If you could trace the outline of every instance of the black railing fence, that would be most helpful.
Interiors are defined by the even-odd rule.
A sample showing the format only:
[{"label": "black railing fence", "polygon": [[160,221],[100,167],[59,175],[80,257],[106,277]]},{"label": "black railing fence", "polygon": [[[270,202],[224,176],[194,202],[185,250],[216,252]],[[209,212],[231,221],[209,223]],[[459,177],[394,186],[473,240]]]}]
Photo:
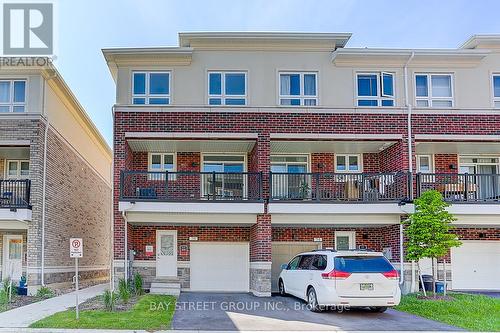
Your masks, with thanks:
[{"label": "black railing fence", "polygon": [[25,179],[21,180],[7,179],[5,180],[0,180],[0,208],[30,208],[30,188],[31,184],[30,180]]},{"label": "black railing fence", "polygon": [[409,174],[405,172],[395,172],[391,173],[271,173],[270,177],[271,199],[277,201],[303,200],[333,202],[331,201],[364,202],[391,201],[400,201],[408,198]]},{"label": "black railing fence", "polygon": [[123,171],[121,174],[121,182],[120,195],[123,200],[168,201],[224,200],[233,201],[260,201],[262,198],[262,174],[258,172],[247,172],[243,173],[229,172],[162,172],[134,171]]}]

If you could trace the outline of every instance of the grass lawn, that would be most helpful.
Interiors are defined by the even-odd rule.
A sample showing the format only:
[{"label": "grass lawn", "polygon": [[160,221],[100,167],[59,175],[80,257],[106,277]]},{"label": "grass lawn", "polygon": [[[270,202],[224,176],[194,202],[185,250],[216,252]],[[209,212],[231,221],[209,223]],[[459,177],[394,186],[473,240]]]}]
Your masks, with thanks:
[{"label": "grass lawn", "polygon": [[93,329],[97,328],[106,329],[139,329],[148,330],[169,329],[175,308],[175,297],[160,295],[143,295],[130,311],[120,311],[112,312],[100,310],[92,310],[80,311],[80,320],[75,320],[75,310],[69,310],[57,313],[34,323],[29,327],[38,328],[84,328]]},{"label": "grass lawn", "polygon": [[395,308],[398,310],[415,314],[419,316],[438,321],[473,331],[500,331],[500,299],[479,295],[455,293],[448,294],[454,298],[452,301],[436,300],[428,300],[418,299],[415,294],[403,296],[400,304]]}]

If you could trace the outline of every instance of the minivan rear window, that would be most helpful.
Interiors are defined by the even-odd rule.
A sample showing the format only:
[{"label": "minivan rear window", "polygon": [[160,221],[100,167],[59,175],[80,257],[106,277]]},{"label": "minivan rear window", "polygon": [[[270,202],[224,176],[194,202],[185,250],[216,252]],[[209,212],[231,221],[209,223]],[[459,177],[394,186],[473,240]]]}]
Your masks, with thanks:
[{"label": "minivan rear window", "polygon": [[352,273],[379,273],[388,272],[394,269],[392,265],[388,261],[385,257],[381,256],[340,256],[334,258],[334,268],[340,271]]}]

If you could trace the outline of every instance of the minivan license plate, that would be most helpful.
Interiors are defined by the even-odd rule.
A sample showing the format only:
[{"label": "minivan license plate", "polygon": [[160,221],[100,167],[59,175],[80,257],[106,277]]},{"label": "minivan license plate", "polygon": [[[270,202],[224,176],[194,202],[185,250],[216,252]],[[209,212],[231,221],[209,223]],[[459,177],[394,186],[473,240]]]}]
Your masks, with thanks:
[{"label": "minivan license plate", "polygon": [[360,290],[362,291],[366,290],[370,291],[374,290],[374,288],[373,283],[361,283],[360,286]]}]

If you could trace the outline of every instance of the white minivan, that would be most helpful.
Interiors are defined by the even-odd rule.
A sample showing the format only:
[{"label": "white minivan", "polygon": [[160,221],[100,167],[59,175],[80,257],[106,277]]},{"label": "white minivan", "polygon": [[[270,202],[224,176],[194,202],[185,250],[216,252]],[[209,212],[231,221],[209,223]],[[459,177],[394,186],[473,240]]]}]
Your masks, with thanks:
[{"label": "white minivan", "polygon": [[356,250],[343,251],[327,250],[317,250],[296,255],[288,264],[282,265],[282,270],[279,277],[278,286],[281,295],[290,294],[307,301],[309,309],[313,311],[319,311],[330,306],[357,307],[367,307],[376,312],[383,312],[388,308],[399,304],[401,297],[401,292],[399,286],[399,274],[388,260],[379,252],[375,252]]}]

